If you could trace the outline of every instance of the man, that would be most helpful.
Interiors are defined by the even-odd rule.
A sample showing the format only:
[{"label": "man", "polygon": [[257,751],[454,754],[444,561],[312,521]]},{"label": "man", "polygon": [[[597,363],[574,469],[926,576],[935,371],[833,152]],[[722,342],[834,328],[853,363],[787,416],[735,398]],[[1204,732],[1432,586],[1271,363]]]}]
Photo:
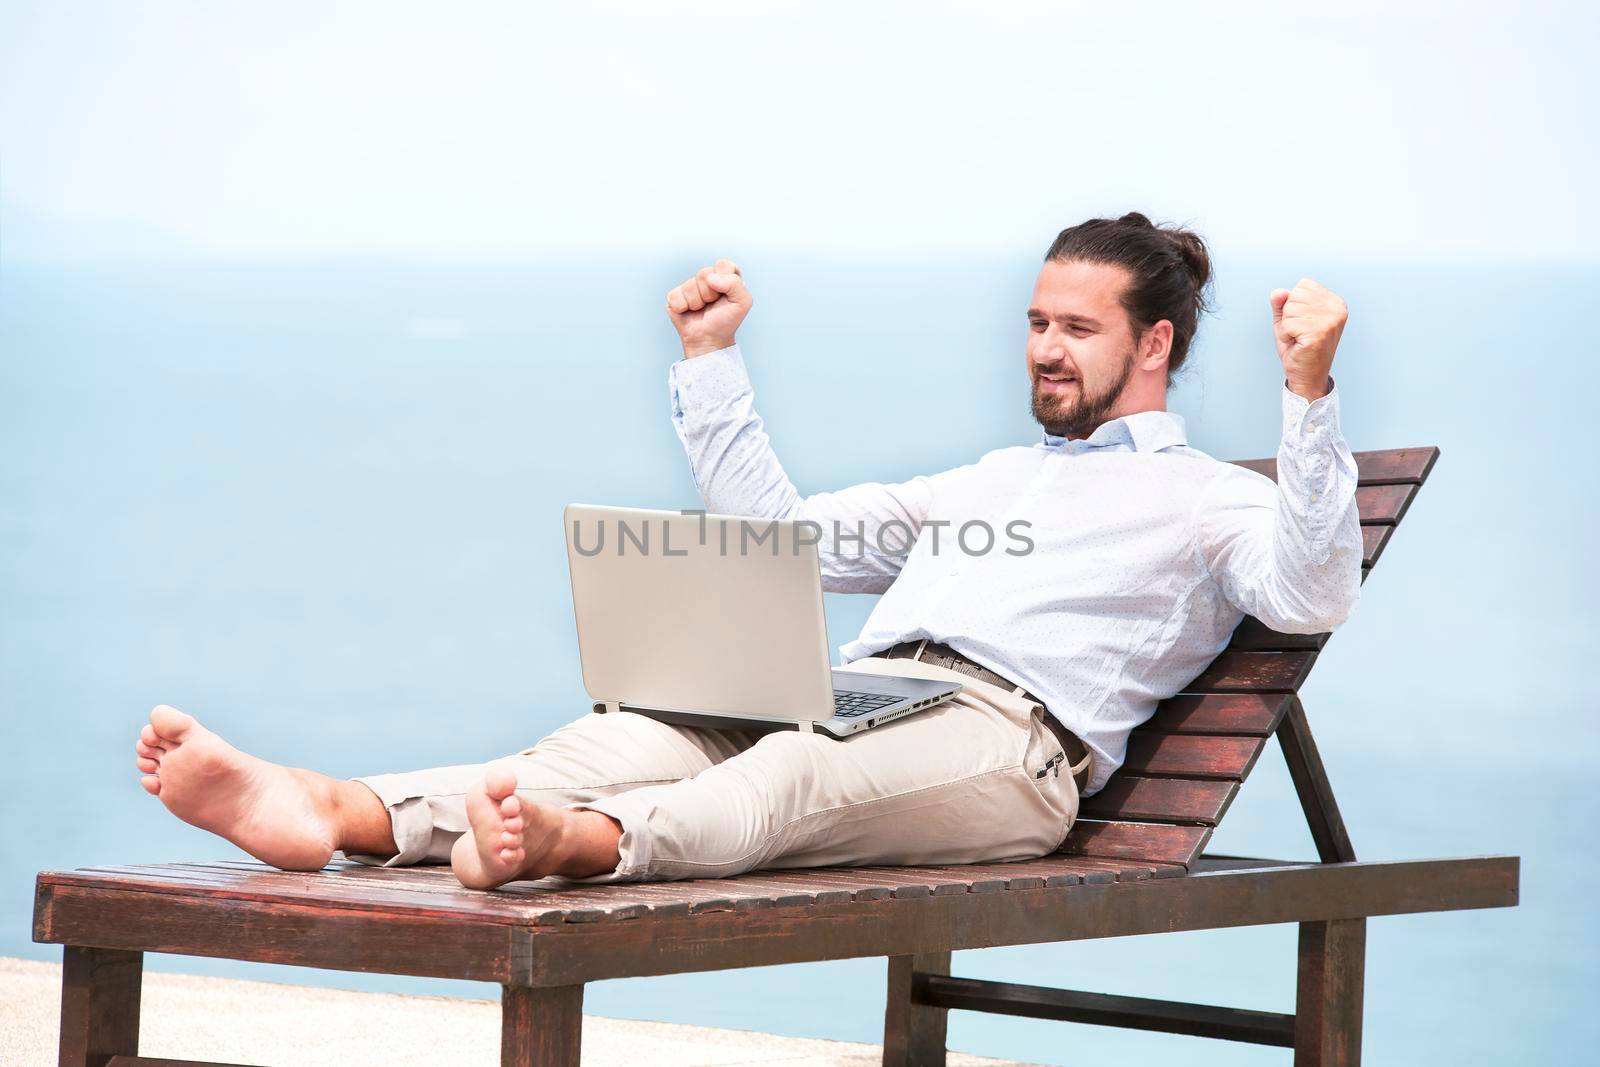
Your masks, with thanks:
[{"label": "man", "polygon": [[[992,451],[966,466],[892,485],[870,483],[803,497],[784,474],[758,418],[735,335],[753,303],[736,263],[721,259],[666,295],[685,356],[670,369],[673,419],[709,511],[816,522],[825,589],[884,594],[859,637],[841,650],[848,669],[960,679],[965,690],[934,708],[844,740],[790,730],[765,734],[671,726],[627,711],[585,716],[502,762],[339,780],[247,756],[175,708],[156,707],[136,744],[143,785],[179,816],[284,869],[320,868],[336,849],[365,863],[450,862],[463,885],[480,888],[551,874],[582,881],[724,876],[768,865],[979,862],[1033,857],[1054,850],[1072,829],[1082,796],[1098,791],[1123,760],[1128,733],[1207,665],[1246,613],[1283,632],[1321,632],[1341,624],[1358,600],[1361,550],[1354,461],[1341,435],[1331,365],[1348,312],[1339,297],[1307,278],[1268,297],[1283,380],[1279,483],[1187,447],[1182,418],[1165,411],[1168,382],[1189,355],[1211,270],[1202,240],[1133,213],[1065,229],[1049,249],[1029,306],[1026,363],[1042,442]],[[1031,551],[957,547],[955,533],[978,519],[997,530],[1022,520]]]}]

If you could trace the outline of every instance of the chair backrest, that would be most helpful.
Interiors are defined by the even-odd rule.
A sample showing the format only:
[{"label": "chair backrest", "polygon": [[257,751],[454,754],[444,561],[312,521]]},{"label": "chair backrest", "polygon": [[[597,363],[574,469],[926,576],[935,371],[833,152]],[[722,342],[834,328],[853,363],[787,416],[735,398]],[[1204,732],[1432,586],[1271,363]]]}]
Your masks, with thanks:
[{"label": "chair backrest", "polygon": [[[1189,865],[1197,858],[1294,700],[1329,635],[1293,635],[1271,630],[1252,617],[1238,626],[1228,647],[1178,695],[1161,703],[1152,718],[1132,732],[1124,764],[1101,791],[1083,801],[1079,820],[1061,850],[1067,854]],[[1357,496],[1364,542],[1363,582],[1372,569],[1439,455],[1435,447],[1355,453],[1360,475]],[[1240,461],[1240,465],[1276,478],[1276,461]]]}]

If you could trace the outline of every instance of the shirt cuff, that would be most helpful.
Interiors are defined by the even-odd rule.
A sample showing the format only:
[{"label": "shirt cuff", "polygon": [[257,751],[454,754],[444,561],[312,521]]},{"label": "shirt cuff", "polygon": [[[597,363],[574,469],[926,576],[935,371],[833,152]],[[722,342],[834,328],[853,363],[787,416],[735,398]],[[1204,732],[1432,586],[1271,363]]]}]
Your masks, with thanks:
[{"label": "shirt cuff", "polygon": [[1330,387],[1328,393],[1312,402],[1284,385],[1282,389],[1281,400],[1284,443],[1298,449],[1315,449],[1325,446],[1330,436],[1337,433],[1339,425],[1339,401],[1336,384],[1330,377]]},{"label": "shirt cuff", "polygon": [[670,365],[668,376],[673,414],[682,414],[688,404],[717,404],[751,388],[739,346],[735,344],[696,357],[679,359]]}]

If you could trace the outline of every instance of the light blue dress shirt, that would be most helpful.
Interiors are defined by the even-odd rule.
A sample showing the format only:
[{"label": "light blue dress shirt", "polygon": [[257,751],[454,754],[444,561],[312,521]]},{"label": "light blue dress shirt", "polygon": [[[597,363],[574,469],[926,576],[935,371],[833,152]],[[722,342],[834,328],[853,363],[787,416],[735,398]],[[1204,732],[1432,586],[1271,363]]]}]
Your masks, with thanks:
[{"label": "light blue dress shirt", "polygon": [[996,448],[968,465],[894,484],[868,483],[803,497],[770,447],[738,345],[674,363],[669,372],[672,417],[707,509],[722,514],[812,521],[819,526],[823,588],[883,594],[858,637],[839,649],[845,664],[910,639],[943,642],[1036,695],[1095,754],[1085,797],[1099,790],[1125,759],[1128,734],[1209,664],[1247,613],[1279,631],[1314,634],[1338,627],[1358,602],[1363,548],[1356,502],[1357,467],[1339,429],[1337,390],[1311,403],[1284,387],[1278,481],[1188,447],[1181,415],[1148,410],[1109,421],[1081,441],[1046,435],[1038,445]]}]

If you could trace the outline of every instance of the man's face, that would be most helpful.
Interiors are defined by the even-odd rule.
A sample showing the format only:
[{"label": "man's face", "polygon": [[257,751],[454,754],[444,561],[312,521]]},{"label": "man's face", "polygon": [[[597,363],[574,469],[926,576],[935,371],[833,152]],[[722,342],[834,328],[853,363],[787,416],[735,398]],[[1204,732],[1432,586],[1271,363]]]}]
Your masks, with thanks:
[{"label": "man's face", "polygon": [[1133,372],[1138,344],[1119,298],[1133,278],[1123,267],[1104,264],[1048,261],[1038,276],[1028,313],[1027,365],[1032,385],[1032,414],[1050,434],[1067,437],[1085,437],[1109,418]]}]

